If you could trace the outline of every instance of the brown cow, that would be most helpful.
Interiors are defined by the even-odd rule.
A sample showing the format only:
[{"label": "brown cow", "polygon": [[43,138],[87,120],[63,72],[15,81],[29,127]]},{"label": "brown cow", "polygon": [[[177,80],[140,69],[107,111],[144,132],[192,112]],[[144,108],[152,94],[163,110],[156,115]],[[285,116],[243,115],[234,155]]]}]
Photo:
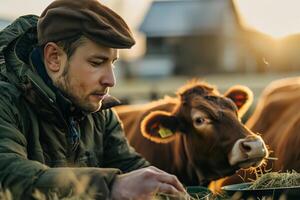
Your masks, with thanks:
[{"label": "brown cow", "polygon": [[193,185],[206,184],[210,181],[228,175],[233,174],[237,169],[260,165],[262,161],[268,154],[265,144],[260,136],[254,134],[242,124],[238,116],[243,114],[249,107],[252,101],[252,93],[248,88],[240,86],[233,87],[226,92],[224,96],[219,94],[217,90],[206,83],[194,80],[179,89],[177,93],[178,97],[166,97],[161,100],[144,105],[136,106],[122,106],[116,109],[124,125],[125,132],[129,140],[131,145],[155,166],[175,175],[186,185]]},{"label": "brown cow", "polygon": [[[272,82],[264,91],[253,114],[247,122],[247,126],[254,132],[261,133],[264,140],[269,146],[271,152],[270,156],[275,158],[278,160],[269,160],[263,173],[270,170],[278,172],[278,171],[282,171],[282,172],[294,170],[300,172],[300,152],[298,148],[300,145],[300,99],[300,77],[295,78],[288,78]],[[255,178],[255,174],[248,172],[241,171],[236,175],[228,178],[220,185],[225,185],[248,181]]]}]

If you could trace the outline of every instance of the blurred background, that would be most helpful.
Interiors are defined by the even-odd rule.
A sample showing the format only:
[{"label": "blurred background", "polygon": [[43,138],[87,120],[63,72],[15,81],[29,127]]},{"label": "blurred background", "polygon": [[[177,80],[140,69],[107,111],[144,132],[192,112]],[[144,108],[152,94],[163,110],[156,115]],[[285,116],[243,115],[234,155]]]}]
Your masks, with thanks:
[{"label": "blurred background", "polygon": [[[216,86],[223,92],[231,86],[237,84],[246,85],[254,91],[256,102],[262,90],[273,80],[285,77],[298,76],[300,71],[300,24],[299,0],[167,0],[162,1],[146,0],[104,0],[100,2],[110,7],[118,13],[128,22],[134,33],[137,43],[131,50],[122,50],[120,59],[116,65],[117,86],[110,92],[126,103],[143,103],[159,98],[167,94],[173,95],[177,88],[184,84],[191,78],[200,78]],[[28,14],[39,14],[53,0],[1,0],[0,7],[0,30],[21,15]]]}]

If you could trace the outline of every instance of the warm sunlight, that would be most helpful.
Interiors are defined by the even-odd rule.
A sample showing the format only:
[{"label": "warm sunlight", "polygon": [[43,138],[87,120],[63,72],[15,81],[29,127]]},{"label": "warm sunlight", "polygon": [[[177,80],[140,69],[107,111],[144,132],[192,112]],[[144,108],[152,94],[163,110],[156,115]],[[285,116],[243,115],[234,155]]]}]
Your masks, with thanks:
[{"label": "warm sunlight", "polygon": [[282,37],[300,32],[300,14],[299,10],[300,6],[300,0],[234,0],[237,6],[241,15],[243,22],[247,27],[253,28],[259,31],[277,38]]}]

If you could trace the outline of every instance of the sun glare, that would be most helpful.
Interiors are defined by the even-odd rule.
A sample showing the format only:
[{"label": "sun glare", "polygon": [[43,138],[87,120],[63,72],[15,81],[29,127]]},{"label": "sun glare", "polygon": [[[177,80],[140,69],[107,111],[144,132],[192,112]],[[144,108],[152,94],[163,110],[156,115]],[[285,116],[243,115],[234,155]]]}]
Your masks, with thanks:
[{"label": "sun glare", "polygon": [[300,0],[234,0],[242,20],[242,22],[246,27],[254,29],[269,35],[273,37],[278,38],[286,36],[293,34],[300,33],[300,14],[299,10],[300,4]]}]

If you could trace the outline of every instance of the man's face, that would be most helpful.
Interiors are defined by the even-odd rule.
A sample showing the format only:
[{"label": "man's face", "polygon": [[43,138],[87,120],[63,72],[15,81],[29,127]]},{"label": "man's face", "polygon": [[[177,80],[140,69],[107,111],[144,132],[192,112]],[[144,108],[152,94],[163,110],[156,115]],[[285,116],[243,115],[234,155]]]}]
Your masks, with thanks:
[{"label": "man's face", "polygon": [[101,103],[104,98],[108,94],[109,88],[115,86],[115,78],[113,70],[114,66],[113,63],[118,57],[118,50],[106,47],[95,43],[88,39],[85,39],[83,43],[77,48],[72,56],[68,60],[65,54],[63,56],[64,58],[61,66],[60,75],[54,80],[54,84],[78,107],[84,111],[89,112],[97,112],[101,107]]}]

